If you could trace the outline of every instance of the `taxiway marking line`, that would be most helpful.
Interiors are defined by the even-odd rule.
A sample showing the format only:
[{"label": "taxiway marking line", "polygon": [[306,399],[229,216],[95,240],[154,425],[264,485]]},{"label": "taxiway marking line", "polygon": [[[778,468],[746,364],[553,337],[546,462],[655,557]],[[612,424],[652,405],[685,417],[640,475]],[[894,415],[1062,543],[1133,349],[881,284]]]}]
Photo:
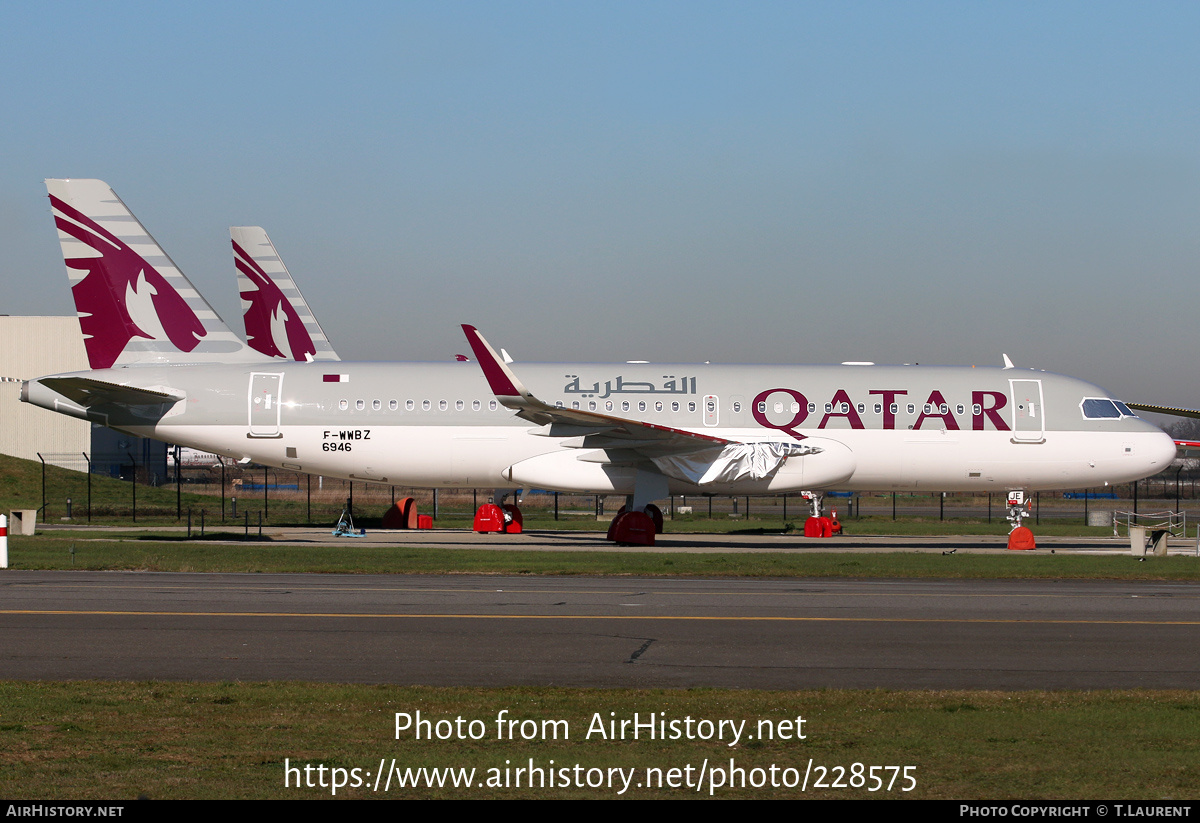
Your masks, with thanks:
[{"label": "taxiway marking line", "polygon": [[334,618],[359,619],[415,619],[426,618],[540,620],[628,620],[804,622],[920,623],[1015,624],[1042,625],[1167,625],[1200,626],[1200,621],[1108,620],[1037,620],[970,618],[963,619],[782,616],[693,616],[542,614],[525,615],[517,614],[405,613],[315,613],[147,611],[69,610],[0,610],[0,615],[23,616],[166,616],[211,617]]}]

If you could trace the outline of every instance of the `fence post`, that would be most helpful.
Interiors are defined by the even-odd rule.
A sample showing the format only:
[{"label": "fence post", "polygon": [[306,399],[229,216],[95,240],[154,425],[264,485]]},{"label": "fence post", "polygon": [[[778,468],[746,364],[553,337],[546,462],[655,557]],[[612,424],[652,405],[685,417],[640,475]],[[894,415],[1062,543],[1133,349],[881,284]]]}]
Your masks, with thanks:
[{"label": "fence post", "polygon": [[47,513],[46,509],[47,505],[46,492],[46,463],[39,451],[37,455],[41,463],[41,480],[42,502],[41,510],[43,522],[47,520]]},{"label": "fence post", "polygon": [[92,488],[92,481],[91,474],[92,472],[91,461],[86,452],[81,452],[87,464],[87,522],[91,524],[91,510]]},{"label": "fence post", "polygon": [[136,496],[137,474],[137,463],[131,452],[127,450],[127,455],[130,457],[132,468],[132,522],[136,524]]}]

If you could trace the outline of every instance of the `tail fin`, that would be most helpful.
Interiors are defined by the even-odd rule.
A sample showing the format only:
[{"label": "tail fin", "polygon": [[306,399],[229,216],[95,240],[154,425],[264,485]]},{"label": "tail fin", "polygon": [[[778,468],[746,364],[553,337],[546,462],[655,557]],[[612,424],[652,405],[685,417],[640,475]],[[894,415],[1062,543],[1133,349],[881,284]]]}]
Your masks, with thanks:
[{"label": "tail fin", "polygon": [[256,350],[271,357],[288,358],[299,361],[312,360],[336,361],[340,360],[291,276],[265,231],[259,227],[232,227],[230,231],[238,276],[238,289],[243,302],[245,330],[249,345]]},{"label": "tail fin", "polygon": [[248,348],[224,323],[108,185],[95,179],[50,179],[46,182],[91,368],[102,369],[117,365],[179,363],[214,363],[262,361],[262,357]]}]

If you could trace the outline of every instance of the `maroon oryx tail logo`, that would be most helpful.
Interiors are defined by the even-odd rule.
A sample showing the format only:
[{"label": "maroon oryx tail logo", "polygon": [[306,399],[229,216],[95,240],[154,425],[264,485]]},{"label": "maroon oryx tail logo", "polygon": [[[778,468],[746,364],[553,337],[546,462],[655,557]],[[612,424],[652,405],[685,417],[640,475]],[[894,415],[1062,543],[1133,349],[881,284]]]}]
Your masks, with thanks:
[{"label": "maroon oryx tail logo", "polygon": [[[296,309],[269,276],[236,241],[232,241],[237,269],[251,281],[253,289],[238,292],[249,304],[244,316],[247,341],[251,348],[272,357],[290,358],[302,362],[316,353],[316,348]],[[285,340],[288,351],[284,351]]]},{"label": "maroon oryx tail logo", "polygon": [[50,194],[57,228],[100,253],[99,257],[65,258],[67,268],[87,273],[72,289],[91,369],[110,368],[133,339],[168,340],[181,352],[191,352],[207,333],[201,321],[183,298],[158,271],[122,241],[93,220],[55,196]]}]

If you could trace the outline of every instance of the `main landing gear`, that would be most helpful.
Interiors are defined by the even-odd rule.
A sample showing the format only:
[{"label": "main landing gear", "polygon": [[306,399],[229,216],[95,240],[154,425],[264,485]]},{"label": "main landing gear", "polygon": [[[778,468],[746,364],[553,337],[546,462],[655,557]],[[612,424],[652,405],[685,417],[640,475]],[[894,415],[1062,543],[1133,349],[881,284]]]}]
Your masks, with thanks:
[{"label": "main landing gear", "polygon": [[619,544],[655,546],[655,535],[663,530],[663,516],[661,510],[650,501],[669,497],[667,478],[657,473],[638,470],[635,477],[634,494],[627,496],[625,505],[618,512],[611,523],[606,538]]},{"label": "main landing gear", "polygon": [[1008,550],[1032,550],[1036,548],[1036,543],[1032,531],[1021,525],[1023,519],[1030,514],[1033,500],[1027,499],[1024,490],[1008,491],[1007,500],[1007,518],[1012,525],[1008,540]]},{"label": "main landing gear", "polygon": [[480,533],[493,533],[520,534],[523,530],[523,518],[519,507],[515,504],[503,504],[504,498],[512,494],[514,501],[517,501],[516,490],[496,489],[489,501],[479,507],[474,518],[473,531]]}]

